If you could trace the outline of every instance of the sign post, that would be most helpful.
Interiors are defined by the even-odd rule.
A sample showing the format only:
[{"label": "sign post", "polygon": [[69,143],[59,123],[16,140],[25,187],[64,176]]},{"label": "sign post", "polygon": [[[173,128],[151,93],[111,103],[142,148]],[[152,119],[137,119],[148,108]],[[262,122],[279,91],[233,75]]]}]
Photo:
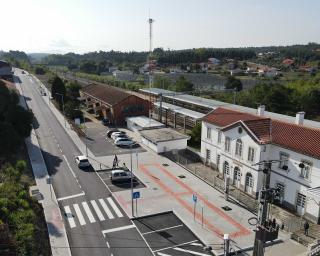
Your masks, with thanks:
[{"label": "sign post", "polygon": [[194,222],[196,219],[196,207],[197,199],[197,195],[193,194],[192,197],[192,199],[194,203]]},{"label": "sign post", "polygon": [[138,215],[138,211],[137,204],[138,198],[140,198],[140,191],[135,191],[134,193],[133,191],[132,198],[136,200],[136,215]]}]

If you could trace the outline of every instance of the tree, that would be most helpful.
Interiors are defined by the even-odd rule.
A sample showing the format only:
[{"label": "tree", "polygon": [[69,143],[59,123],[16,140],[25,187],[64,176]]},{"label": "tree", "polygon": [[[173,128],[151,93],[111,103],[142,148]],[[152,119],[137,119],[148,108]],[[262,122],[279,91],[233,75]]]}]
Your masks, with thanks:
[{"label": "tree", "polygon": [[190,145],[198,147],[201,145],[201,123],[197,123],[192,129],[191,134],[190,133],[191,138],[189,142]]},{"label": "tree", "polygon": [[225,88],[228,89],[237,89],[235,90],[240,91],[244,88],[243,87],[241,80],[236,78],[232,76],[228,76],[227,81],[225,85]]},{"label": "tree", "polygon": [[37,66],[35,69],[35,74],[42,75],[44,75],[46,72],[45,68]]},{"label": "tree", "polygon": [[[52,81],[51,88],[51,93],[53,98],[60,103],[60,108],[62,105],[62,99],[61,94],[64,98],[66,95],[66,88],[64,83],[60,77],[59,76],[55,76]],[[61,95],[59,95],[60,93]]]},{"label": "tree", "polygon": [[180,76],[174,84],[174,87],[175,91],[182,92],[189,92],[193,90],[193,84],[187,80],[184,76]]},{"label": "tree", "polygon": [[79,103],[76,101],[69,101],[65,103],[65,115],[71,119],[80,118],[82,117],[82,113],[79,109]]},{"label": "tree", "polygon": [[68,99],[73,100],[77,100],[78,97],[80,97],[79,90],[81,89],[81,85],[79,83],[75,82],[68,82],[66,85],[66,95]]}]

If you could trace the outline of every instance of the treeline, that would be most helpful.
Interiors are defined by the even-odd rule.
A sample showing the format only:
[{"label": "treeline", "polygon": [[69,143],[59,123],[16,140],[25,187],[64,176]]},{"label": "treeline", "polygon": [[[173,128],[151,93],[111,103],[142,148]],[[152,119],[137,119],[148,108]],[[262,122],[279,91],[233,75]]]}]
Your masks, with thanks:
[{"label": "treeline", "polygon": [[9,62],[12,66],[20,68],[27,69],[30,67],[30,61],[26,53],[22,51],[10,51],[8,52],[0,51],[0,59]]},{"label": "treeline", "polygon": [[[251,89],[239,92],[236,98],[236,103],[239,105],[256,108],[260,105],[265,105],[267,111],[283,114],[294,116],[297,112],[302,111],[306,112],[306,118],[308,119],[320,121],[320,76],[318,76],[308,80],[299,80],[283,84],[273,82],[259,84]],[[221,93],[213,93],[210,97],[211,98],[226,102],[233,103],[234,97],[233,93]]]}]

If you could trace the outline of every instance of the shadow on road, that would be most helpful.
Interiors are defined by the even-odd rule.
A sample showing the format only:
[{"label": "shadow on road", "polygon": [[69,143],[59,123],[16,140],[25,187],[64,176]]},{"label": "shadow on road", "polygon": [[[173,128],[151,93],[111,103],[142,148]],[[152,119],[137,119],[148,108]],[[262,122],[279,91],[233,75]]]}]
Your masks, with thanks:
[{"label": "shadow on road", "polygon": [[59,237],[63,236],[63,234],[57,229],[55,225],[50,222],[47,222],[47,225],[49,234],[54,236]]}]

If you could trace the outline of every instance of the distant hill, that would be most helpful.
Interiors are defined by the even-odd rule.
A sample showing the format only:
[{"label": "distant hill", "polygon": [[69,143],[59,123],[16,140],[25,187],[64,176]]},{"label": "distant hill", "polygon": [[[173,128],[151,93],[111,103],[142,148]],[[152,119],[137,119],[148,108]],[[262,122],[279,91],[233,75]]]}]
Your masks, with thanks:
[{"label": "distant hill", "polygon": [[42,60],[46,57],[50,55],[49,53],[29,53],[28,56],[30,60],[31,63],[41,63]]}]

